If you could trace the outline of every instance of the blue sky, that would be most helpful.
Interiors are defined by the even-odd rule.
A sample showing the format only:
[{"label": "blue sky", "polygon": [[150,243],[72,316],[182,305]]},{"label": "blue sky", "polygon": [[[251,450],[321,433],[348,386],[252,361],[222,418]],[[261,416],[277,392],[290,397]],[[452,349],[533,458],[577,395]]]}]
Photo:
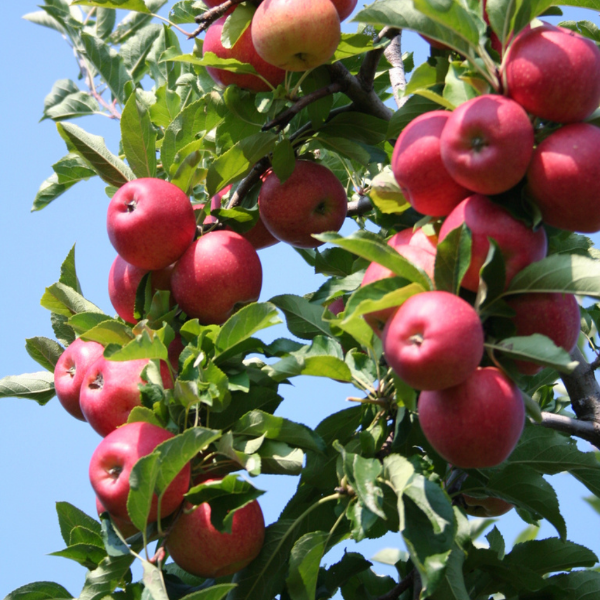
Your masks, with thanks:
[{"label": "blue sky", "polygon": [[[67,153],[52,121],[38,122],[42,114],[43,100],[56,80],[67,77],[76,80],[78,71],[71,50],[58,34],[20,19],[23,13],[37,10],[36,1],[6,2],[0,24],[0,43],[3,59],[2,92],[0,99],[3,120],[0,165],[3,194],[0,233],[2,343],[0,377],[41,370],[24,349],[25,338],[36,336],[53,337],[48,312],[38,304],[45,287],[57,281],[61,262],[75,243],[77,267],[85,296],[107,312],[112,313],[107,291],[108,272],[115,255],[106,233],[105,222],[108,199],[99,180],[78,184],[60,199],[40,213],[29,212],[40,183],[52,173],[51,165]],[[43,408],[28,400],[1,399],[0,524],[0,598],[19,586],[35,581],[57,581],[77,596],[83,584],[86,569],[68,560],[47,555],[64,547],[54,509],[55,501],[68,501],[94,516],[94,497],[87,475],[90,456],[101,439],[89,426],[70,417],[55,399]],[[285,399],[279,414],[314,427],[325,415],[347,406],[346,397],[354,394],[354,388],[315,378],[304,378],[283,389]],[[260,252],[264,273],[262,301],[281,293],[303,294],[315,290],[322,282],[292,249],[282,244]],[[559,475],[550,479],[558,491],[570,538],[600,553],[600,542],[597,534],[600,518],[581,498],[589,493],[569,475]],[[268,492],[261,501],[268,522],[275,520],[296,486],[295,478],[263,477],[255,484]],[[106,138],[109,149],[118,151],[118,123],[99,116],[78,120],[79,125]],[[357,547],[369,558],[383,547],[403,547],[399,535],[390,534],[381,540],[370,541]],[[509,545],[525,525],[513,511],[498,524]],[[426,55],[425,45],[414,35],[405,36],[404,49],[415,49],[421,61]],[[577,16],[598,21],[596,13],[579,11]],[[539,537],[554,535],[552,528],[545,523]],[[325,558],[329,564],[339,558],[341,549]],[[283,329],[265,333],[269,338],[284,335]]]}]

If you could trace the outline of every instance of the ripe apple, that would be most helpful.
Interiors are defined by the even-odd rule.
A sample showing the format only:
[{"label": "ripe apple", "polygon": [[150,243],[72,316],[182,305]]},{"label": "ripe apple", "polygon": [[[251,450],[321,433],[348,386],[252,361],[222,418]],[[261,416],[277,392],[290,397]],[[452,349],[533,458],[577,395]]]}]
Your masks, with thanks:
[{"label": "ripe apple", "polygon": [[572,123],[585,120],[600,104],[600,51],[594,42],[572,31],[545,23],[539,27],[535,27],[520,33],[509,48],[506,58],[503,75],[508,96],[523,106],[525,110],[542,119],[562,123]]},{"label": "ripe apple", "polygon": [[452,177],[461,185],[478,193],[492,195],[504,192],[516,185],[525,175],[533,152],[534,140],[534,130],[526,112],[518,103],[503,96],[492,94],[486,94],[467,101],[456,108],[451,114],[441,135],[440,142],[441,157],[444,165]]},{"label": "ripe apple", "polygon": [[82,421],[86,420],[80,406],[80,391],[86,371],[96,360],[102,356],[104,349],[101,344],[91,341],[87,342],[78,338],[61,354],[55,366],[54,373],[54,385],[56,394],[61,404],[69,414]]},{"label": "ripe apple", "polygon": [[340,41],[341,35],[340,19],[336,8],[331,0],[304,0],[300,8],[295,0],[264,0],[259,6],[252,20],[251,27],[252,40],[257,52],[265,61],[282,69],[290,71],[303,71],[314,68],[327,62],[333,55]]},{"label": "ripe apple", "polygon": [[331,0],[337,10],[340,22],[344,20],[351,15],[357,4],[357,0]]},{"label": "ripe apple", "polygon": [[488,517],[496,517],[505,514],[514,508],[515,506],[499,498],[492,497],[478,498],[473,497],[466,494],[461,494],[466,506],[464,511],[471,516],[490,518]]},{"label": "ripe apple", "polygon": [[[141,398],[138,384],[145,384],[140,375],[149,361],[144,359],[125,361],[110,361],[101,356],[88,368],[81,386],[80,403],[83,414],[93,429],[102,436],[106,436],[118,427],[126,423],[130,413],[133,408],[141,405]],[[172,388],[173,384],[168,369],[165,364],[161,363],[161,374],[165,388]]]},{"label": "ripe apple", "polygon": [[473,307],[460,297],[444,291],[429,291],[410,297],[393,315],[387,322],[382,337],[385,357],[387,362],[399,376],[410,386],[422,390],[438,390],[459,384],[467,379],[475,370],[482,359],[484,348],[484,334],[481,322]]},{"label": "ripe apple", "polygon": [[[429,277],[433,282],[434,276],[435,254],[419,246],[399,243],[404,237],[401,232],[391,237],[387,244],[392,247],[401,255],[416,266],[422,269]],[[396,307],[388,308],[368,313],[362,316],[379,338],[383,337],[382,336],[385,324],[398,308]],[[373,261],[369,266],[366,271],[360,286],[366,286],[366,285],[382,279],[395,276],[394,272]]]},{"label": "ripe apple", "polygon": [[541,211],[544,222],[558,228],[586,233],[592,233],[600,230],[600,181],[598,177],[600,170],[600,128],[584,123],[576,123],[560,128],[541,142],[534,152],[527,176],[527,189]]},{"label": "ripe apple", "polygon": [[102,504],[98,497],[96,495],[96,509],[99,517],[102,513],[107,512],[111,518],[113,524],[126,539],[138,533],[139,531],[132,523],[127,520],[121,519],[110,514]]},{"label": "ripe apple", "polygon": [[[104,438],[93,453],[89,468],[89,477],[93,488],[101,504],[114,518],[131,523],[127,509],[127,500],[130,488],[129,479],[130,473],[137,460],[153,452],[158,445],[174,437],[172,433],[158,426],[145,422],[137,422],[127,424],[115,430]],[[183,501],[183,496],[189,489],[191,469],[188,462],[167,488],[161,500],[161,519],[176,511]],[[152,498],[152,504],[148,522],[155,522],[158,517],[158,499],[156,495]]]},{"label": "ripe apple", "polygon": [[[516,313],[512,320],[516,327],[516,336],[527,336],[537,333],[547,336],[558,346],[569,352],[573,350],[577,342],[581,326],[579,305],[574,295],[558,293],[530,293],[507,297],[506,302]],[[517,368],[522,374],[533,375],[542,370],[542,366],[526,361],[516,361]]]},{"label": "ripe apple", "polygon": [[345,310],[345,303],[343,297],[338,297],[327,306],[328,310],[334,315],[336,316]]},{"label": "ripe apple", "polygon": [[211,510],[207,502],[194,507],[186,501],[183,512],[179,516],[166,540],[166,547],[175,563],[186,571],[200,577],[215,578],[232,574],[242,569],[255,559],[263,545],[265,533],[264,517],[259,503],[255,500],[234,513],[231,533],[222,533],[215,529],[210,520]]},{"label": "ripe apple", "polygon": [[270,64],[258,55],[253,45],[250,26],[246,29],[236,42],[232,48],[225,48],[221,41],[223,27],[228,15],[225,15],[212,23],[207,30],[203,46],[203,55],[210,52],[223,59],[234,59],[252,65],[257,73],[269,82],[270,86],[256,75],[236,73],[222,69],[207,67],[207,71],[214,81],[224,87],[231,85],[236,85],[241,88],[256,92],[263,92],[270,91],[271,87],[275,88],[284,81],[285,71]]},{"label": "ripe apple", "polygon": [[[114,309],[121,318],[129,323],[135,324],[139,321],[134,316],[136,293],[141,280],[149,271],[133,266],[117,255],[110,269],[108,287],[109,297]],[[170,290],[170,280],[174,264],[157,271],[152,271],[151,282],[153,292],[160,290]]]},{"label": "ripe apple", "polygon": [[218,230],[204,235],[194,242],[175,266],[171,281],[174,299],[184,312],[191,318],[198,318],[202,324],[222,324],[239,308],[258,299],[262,285],[262,269],[259,257],[250,243],[240,235],[232,231]]},{"label": "ripe apple", "polygon": [[418,116],[403,130],[396,142],[392,158],[392,168],[394,175],[406,198],[413,208],[423,214],[433,216],[445,216],[465,198],[471,194],[469,190],[455,181],[442,162],[440,147],[440,137],[452,114],[446,111],[436,110]]},{"label": "ripe apple", "polygon": [[425,436],[437,452],[451,464],[462,469],[494,467],[503,462],[510,454],[518,442],[524,425],[525,415],[524,405],[519,388],[496,367],[477,368],[463,383],[446,389],[421,392],[418,403],[419,419]]},{"label": "ripe apple", "polygon": [[422,227],[415,230],[408,228],[403,230],[402,230],[393,236],[394,240],[395,240],[394,247],[407,244],[413,246],[420,247],[430,252],[435,254],[437,250],[438,238],[436,234],[428,235]]},{"label": "ripe apple", "polygon": [[471,263],[462,282],[464,288],[476,292],[479,285],[479,272],[485,261],[489,250],[489,238],[493,238],[497,243],[504,258],[506,269],[506,284],[508,284],[515,274],[526,266],[545,257],[547,250],[547,238],[543,228],[534,231],[522,222],[513,217],[508,211],[485,196],[476,194],[461,202],[446,219],[440,230],[439,241],[443,241],[450,231],[466,223],[472,234]]},{"label": "ripe apple", "polygon": [[328,231],[339,231],[346,217],[348,201],[344,188],[332,171],[322,165],[304,160],[297,160],[291,176],[282,183],[273,171],[269,171],[264,179],[259,195],[259,211],[263,222],[268,231],[278,239],[299,248],[315,248],[323,244],[311,235]]},{"label": "ripe apple", "polygon": [[196,222],[192,205],[188,197],[177,186],[157,178],[142,178],[128,182],[117,191],[111,200],[108,208],[107,225],[109,238],[117,253],[127,262],[139,268],[152,271],[162,269],[176,261],[185,251],[193,241],[196,231]]}]

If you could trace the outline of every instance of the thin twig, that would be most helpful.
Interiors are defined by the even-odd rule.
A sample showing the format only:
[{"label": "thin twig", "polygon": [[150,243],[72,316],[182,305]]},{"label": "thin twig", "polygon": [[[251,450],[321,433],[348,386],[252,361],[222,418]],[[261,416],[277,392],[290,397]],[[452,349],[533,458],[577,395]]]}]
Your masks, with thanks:
[{"label": "thin twig", "polygon": [[256,163],[250,172],[240,184],[228,202],[227,207],[229,209],[239,206],[246,195],[250,190],[260,179],[262,175],[270,166],[270,161],[268,157],[264,157]]},{"label": "thin twig", "polygon": [[[382,46],[370,51],[366,54],[359,71],[357,78],[362,87],[366,90],[372,89],[379,62],[385,50],[385,46]],[[384,27],[377,37],[375,42],[380,42],[386,38],[392,40],[401,34],[401,30],[396,28],[388,27]]]},{"label": "thin twig", "polygon": [[373,210],[373,206],[370,200],[367,196],[362,196],[359,200],[349,202],[347,216],[350,217],[360,216]]},{"label": "thin twig", "polygon": [[341,91],[341,87],[339,83],[334,82],[326,86],[304,96],[294,103],[294,105],[282,112],[275,118],[263,126],[261,130],[266,131],[278,127],[280,131],[285,128],[296,115],[307,106],[323,98]]}]

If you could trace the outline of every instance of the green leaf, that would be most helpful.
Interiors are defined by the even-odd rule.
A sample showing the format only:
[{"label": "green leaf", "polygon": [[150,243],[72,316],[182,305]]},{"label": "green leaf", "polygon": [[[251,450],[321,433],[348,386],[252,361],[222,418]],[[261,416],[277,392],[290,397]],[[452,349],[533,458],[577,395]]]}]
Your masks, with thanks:
[{"label": "green leaf", "polygon": [[58,176],[53,174],[41,184],[33,203],[31,210],[32,212],[40,210],[44,208],[59,197],[71,187],[75,182],[68,184],[60,184],[58,181]]},{"label": "green leaf", "polygon": [[319,131],[320,134],[324,134],[331,137],[345,138],[369,145],[377,145],[385,140],[388,126],[388,121],[363,113],[351,111],[339,114],[325,124]]},{"label": "green leaf", "polygon": [[499,472],[492,475],[486,487],[494,495],[544,517],[554,526],[562,539],[566,539],[566,526],[559,509],[558,499],[552,486],[538,473],[531,468],[521,464],[513,464],[509,463]]},{"label": "green leaf", "polygon": [[207,190],[210,197],[230,184],[239,180],[247,174],[256,162],[274,150],[277,140],[277,135],[272,132],[261,132],[242,139],[226,152],[220,156],[210,165],[207,177]]},{"label": "green leaf", "polygon": [[526,567],[541,575],[554,572],[569,570],[580,567],[593,567],[598,560],[596,554],[584,546],[568,541],[564,541],[554,538],[549,539],[528,541],[515,545],[512,550],[506,557],[507,562]]},{"label": "green leaf", "polygon": [[289,573],[286,580],[287,590],[292,600],[313,600],[315,597],[320,564],[326,549],[329,536],[328,532],[317,531],[306,534],[299,539],[294,545],[291,552]]},{"label": "green leaf", "polygon": [[81,39],[85,48],[85,53],[87,58],[106,83],[114,98],[118,100],[122,105],[125,105],[126,99],[125,87],[127,83],[133,83],[132,79],[125,66],[123,59],[117,51],[97,36],[85,33],[81,33]]},{"label": "green leaf", "polygon": [[101,527],[98,522],[76,507],[67,502],[56,502],[56,509],[59,521],[60,530],[64,541],[68,545],[72,545],[72,533],[75,528],[84,528],[89,531],[93,532],[102,546]]},{"label": "green leaf", "polygon": [[156,134],[151,123],[147,108],[139,101],[137,93],[132,93],[125,107],[120,121],[123,150],[130,166],[137,177],[144,177],[151,178],[156,177]]},{"label": "green leaf", "polygon": [[65,28],[54,18],[45,11],[45,10],[37,11],[25,14],[22,18],[31,22],[57,31],[62,35],[66,35]]},{"label": "green leaf", "polygon": [[446,76],[443,97],[455,106],[457,106],[477,96],[477,90],[469,83],[465,80],[465,76],[468,72],[468,67],[464,66],[458,62],[451,62]]},{"label": "green leaf", "polygon": [[[155,24],[149,24],[138,31],[123,44],[120,49],[120,53],[127,69],[135,82],[140,81],[148,69],[146,59],[151,50],[154,43],[158,38],[162,31],[162,26]],[[168,123],[162,126],[167,126],[172,119],[169,119]],[[158,98],[160,89],[156,93]],[[172,115],[175,116],[179,110]],[[151,114],[153,107],[150,108]]]},{"label": "green leaf", "polygon": [[93,114],[101,111],[97,102],[89,93],[80,91],[77,85],[72,81],[68,79],[61,79],[56,82],[51,91],[46,97],[44,103],[44,119],[48,118],[57,121]]},{"label": "green leaf", "polygon": [[[334,95],[328,95],[308,104],[307,113],[315,130],[319,129],[325,122],[328,117],[334,101]],[[302,82],[301,87],[303,95],[307,95],[327,86],[331,83],[331,78],[328,70],[323,66],[310,71]],[[271,100],[273,96],[269,95],[267,98]]]},{"label": "green leaf", "polygon": [[[118,322],[107,315],[93,312],[84,312],[71,316],[68,320],[68,324],[79,334],[84,333],[103,322],[110,321],[123,325],[122,323]],[[131,334],[129,339],[131,339]]]},{"label": "green leaf", "polygon": [[217,337],[216,344],[216,353],[215,358],[223,360],[228,356],[233,356],[242,343],[248,339],[257,332],[268,327],[281,323],[276,307],[270,303],[266,302],[264,303],[255,303],[245,306],[229,318],[223,325]]},{"label": "green leaf", "polygon": [[254,410],[247,413],[236,422],[233,427],[234,433],[254,437],[264,435],[267,439],[280,441],[299,448],[321,452],[325,451],[325,445],[319,435],[306,426],[290,421],[281,417],[274,416],[260,410]]},{"label": "green leaf", "polygon": [[448,559],[443,580],[433,597],[434,600],[470,600],[471,598],[465,584],[464,578],[463,567],[465,559],[465,553],[455,545]]},{"label": "green leaf", "polygon": [[54,313],[69,317],[74,314],[87,312],[102,313],[101,309],[88,301],[71,287],[60,282],[59,281],[46,289],[40,303],[43,307]]},{"label": "green leaf", "polygon": [[236,584],[215,584],[208,588],[199,591],[193,592],[183,597],[181,600],[223,600],[227,594],[236,587]]},{"label": "green leaf", "polygon": [[547,367],[553,368],[563,373],[572,373],[579,363],[576,361],[572,361],[570,355],[563,348],[556,346],[552,340],[546,336],[539,334],[533,334],[528,336],[506,338],[500,341],[494,342],[486,342],[485,347],[489,350],[498,351],[506,356],[515,360],[527,361]]},{"label": "green leaf", "polygon": [[463,224],[460,228],[456,228],[449,233],[443,241],[438,244],[435,262],[435,284],[437,290],[458,294],[462,280],[468,268],[471,261],[471,233],[467,226]]},{"label": "green leaf", "polygon": [[85,583],[83,589],[80,594],[78,600],[101,600],[111,593],[122,584],[123,580],[135,558],[133,555],[117,557],[108,557],[103,560],[98,567],[86,575]]},{"label": "green leaf", "polygon": [[427,89],[434,86],[434,85],[443,83],[445,72],[428,62],[425,62],[415,69],[411,76],[409,81],[404,91],[404,95],[410,95],[420,90]]},{"label": "green leaf", "polygon": [[527,292],[557,292],[570,293],[595,297],[600,297],[600,262],[585,256],[574,254],[556,254],[533,263],[526,267],[515,275],[503,296]]},{"label": "green leaf", "polygon": [[302,450],[298,448],[294,448],[285,443],[271,440],[265,440],[259,449],[258,453],[261,459],[261,473],[266,474],[291,475],[300,475],[304,462],[304,454]]},{"label": "green leaf", "polygon": [[295,167],[296,159],[293,147],[289,139],[285,138],[276,145],[273,151],[272,166],[274,172],[277,176],[280,182],[283,183],[290,177],[293,172]]},{"label": "green leaf", "polygon": [[[315,138],[315,140],[327,149],[342,155],[347,158],[355,161],[364,166],[368,166],[372,162],[378,162],[377,160],[373,160],[367,148],[362,145],[344,137],[332,136],[319,132]],[[383,162],[383,158],[380,162]]]},{"label": "green leaf", "polygon": [[231,49],[249,26],[256,9],[251,5],[242,4],[228,16],[223,25],[221,36],[221,42],[224,48]]},{"label": "green leaf", "polygon": [[223,533],[231,533],[231,529],[235,512],[261,496],[264,492],[255,488],[249,482],[238,479],[238,475],[230,474],[219,480],[208,481],[195,486],[185,496],[187,501],[195,505],[199,505],[208,502],[211,508],[211,524],[219,531]]},{"label": "green leaf", "polygon": [[48,371],[53,372],[57,362],[64,350],[58,343],[51,339],[43,337],[26,338],[26,350],[31,357],[43,367],[47,369]]},{"label": "green leaf", "polygon": [[[181,54],[181,48],[176,32],[165,24],[164,24],[160,33],[154,42],[146,57],[146,63],[149,69],[150,76],[155,82],[157,88],[166,84],[169,89],[176,89],[179,85],[179,80],[183,72],[182,65],[178,62],[167,62],[169,56]],[[192,80],[196,78],[190,73]],[[191,101],[195,96],[189,99]]]},{"label": "green leaf", "polygon": [[135,179],[135,175],[127,165],[107,149],[103,138],[88,133],[77,126],[70,123],[57,123],[58,132],[66,142],[69,149],[75,152],[108,184],[118,188],[131,180]]},{"label": "green leaf", "polygon": [[106,39],[113,31],[116,21],[116,13],[114,9],[104,8],[98,8],[96,12],[96,35],[102,39]]},{"label": "green leaf", "polygon": [[195,17],[205,12],[206,6],[202,3],[198,2],[198,0],[179,0],[170,8],[169,17],[170,21],[176,24],[187,24],[196,23]]},{"label": "green leaf", "polygon": [[[600,573],[593,571],[577,571],[572,573],[559,575],[551,577],[547,580],[549,586],[556,586],[560,591],[560,597],[572,600],[588,600],[597,597],[600,592]],[[543,596],[538,599],[543,600]]]},{"label": "green leaf", "polygon": [[58,584],[51,582],[34,582],[18,588],[7,595],[4,600],[63,600],[72,599],[73,597],[65,588]]},{"label": "green leaf", "polygon": [[0,380],[0,398],[7,397],[24,398],[34,400],[40,405],[44,405],[55,395],[53,374],[46,371],[15,376],[6,376]]},{"label": "green leaf", "polygon": [[294,335],[302,339],[306,339],[310,340],[319,335],[331,335],[331,331],[327,322],[322,320],[323,308],[319,305],[312,304],[306,299],[302,297],[289,294],[272,297],[269,302],[275,305],[284,313],[288,329]]},{"label": "green leaf", "polygon": [[63,550],[50,553],[51,556],[56,556],[66,558],[74,561],[89,569],[95,569],[100,562],[107,556],[105,549],[92,544],[74,544]]},{"label": "green leaf", "polygon": [[127,503],[127,510],[132,523],[141,531],[145,531],[151,508],[159,467],[160,457],[158,453],[154,452],[139,459],[131,470],[129,479],[130,487]]},{"label": "green leaf", "polygon": [[[111,344],[116,344],[119,346],[123,346],[129,343],[133,340],[133,334],[129,326],[113,319],[107,318],[90,328],[81,333],[81,338],[87,341],[94,341],[99,343],[106,347]],[[73,323],[73,328],[76,329],[80,324],[80,319],[89,317],[90,313],[82,313],[79,315],[75,315],[68,320],[69,324]],[[99,315],[100,318],[105,315]]]},{"label": "green leaf", "polygon": [[169,598],[165,585],[162,572],[160,568],[146,560],[142,559],[143,575],[142,580],[144,585],[145,591],[152,600],[169,600]]},{"label": "green leaf", "polygon": [[[158,335],[151,335],[149,330],[145,329],[141,335],[137,335],[134,339],[128,342],[125,346],[121,347],[114,345],[107,346],[104,353],[106,359],[116,361],[123,361],[145,359],[155,359],[168,361],[168,353],[167,348]],[[85,336],[89,336],[89,331]]]},{"label": "green leaf", "polygon": [[74,244],[61,266],[61,274],[59,280],[60,283],[70,287],[78,293],[82,294],[80,283],[77,277],[75,262],[75,246]]},{"label": "green leaf", "polygon": [[378,263],[389,269],[395,274],[418,284],[426,290],[430,290],[432,286],[431,282],[425,273],[402,256],[393,248],[387,244],[378,236],[365,230],[354,231],[350,236],[344,237],[336,233],[325,233],[314,236],[321,241],[328,242],[341,247],[367,260]]},{"label": "green leaf", "polygon": [[[348,33],[342,32],[340,42],[333,56],[329,59],[328,63],[333,63],[344,59],[359,55],[372,50],[375,48],[372,37],[366,34],[354,33]],[[386,44],[378,44],[377,47],[380,47]]]},{"label": "green leaf", "polygon": [[150,11],[143,0],[73,0],[72,5],[93,6],[115,9],[124,9],[144,13],[150,13]]}]

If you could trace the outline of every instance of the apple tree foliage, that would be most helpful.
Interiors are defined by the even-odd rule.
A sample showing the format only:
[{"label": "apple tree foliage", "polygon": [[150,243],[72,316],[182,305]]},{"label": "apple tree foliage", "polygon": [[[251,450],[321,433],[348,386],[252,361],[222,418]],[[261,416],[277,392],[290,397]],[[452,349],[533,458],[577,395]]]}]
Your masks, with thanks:
[{"label": "apple tree foliage", "polygon": [[[415,293],[434,288],[458,293],[471,246],[467,229],[440,244],[433,281],[384,242],[388,232],[429,222],[410,209],[394,181],[389,166],[394,140],[414,117],[441,107],[450,110],[475,95],[499,89],[499,55],[491,49],[488,29],[478,0],[379,0],[356,14],[357,33],[345,34],[331,62],[305,74],[288,74],[285,84],[270,92],[250,93],[234,86],[217,90],[206,66],[252,73],[251,65],[201,55],[202,40],[183,40],[174,27],[195,29],[195,19],[207,9],[197,0],[181,0],[169,6],[168,23],[153,16],[167,0],[46,0],[38,11],[25,16],[30,22],[57,30],[73,48],[81,66],[83,88],[70,79],[59,79],[44,102],[44,118],[54,120],[67,148],[33,202],[39,211],[80,181],[99,176],[109,197],[128,180],[154,176],[169,180],[199,203],[233,183],[236,201],[212,212],[221,223],[242,232],[256,223],[260,175],[270,164],[281,180],[290,175],[296,157],[310,157],[329,167],[346,187],[357,229],[351,235],[321,234],[327,249],[300,251],[310,269],[327,277],[321,287],[305,297],[286,294],[244,307],[221,326],[184,321],[169,304],[168,294],[139,285],[136,308],[143,319],[135,328],[106,314],[81,294],[72,251],[61,266],[59,281],[45,289],[41,303],[49,311],[57,341],[39,337],[27,340],[27,351],[46,371],[0,379],[0,395],[27,398],[44,405],[54,396],[52,370],[64,348],[78,336],[103,344],[110,360],[167,359],[167,346],[179,328],[186,344],[174,390],[164,390],[155,361],[146,371],[141,404],[129,417],[162,425],[178,435],[138,465],[128,504],[133,523],[144,532],[124,542],[106,518],[99,522],[65,502],[57,505],[65,549],[56,554],[79,562],[87,571],[79,599],[226,600],[305,600],[331,597],[339,591],[346,600],[428,597],[444,600],[486,599],[498,593],[510,598],[600,598],[600,574],[590,568],[599,560],[590,549],[569,541],[555,492],[543,476],[566,471],[600,497],[600,464],[593,453],[579,451],[574,435],[599,443],[570,411],[573,399],[553,392],[558,379],[589,391],[594,373],[578,349],[575,359],[543,337],[516,337],[506,330],[486,339],[489,360],[500,364],[519,381],[529,416],[520,443],[506,462],[495,468],[462,472],[449,466],[430,446],[419,428],[416,391],[403,384],[384,363],[381,343],[360,315],[399,304]],[[236,479],[236,470],[300,477],[297,490],[276,522],[268,526],[264,547],[256,560],[235,576],[203,581],[172,565],[142,559],[144,545],[158,538],[169,522],[146,527],[150,495],[163,490],[188,459],[199,470],[224,477],[218,487],[195,486],[188,496],[196,503],[211,501],[213,525],[227,531],[234,511],[261,495],[252,485]],[[502,257],[493,247],[481,272],[481,292],[469,298],[484,321],[503,314],[505,298],[518,292],[559,291],[600,299],[600,255],[586,236],[549,229],[549,257],[526,268],[504,290]],[[313,430],[274,414],[282,400],[279,384],[303,375],[329,378],[353,385],[364,398],[357,405],[330,415]],[[524,541],[508,552],[496,527],[487,534],[488,548],[473,544],[478,532],[465,516],[460,492],[505,499],[529,525],[546,518],[556,529],[556,538]],[[375,576],[364,556],[353,552],[327,568],[320,563],[329,548],[346,539],[376,538],[390,531],[401,534],[408,551],[387,560],[397,568],[399,579]],[[551,0],[487,0],[490,25],[503,44],[540,14],[562,14]],[[453,52],[433,50],[427,62],[415,67],[410,51],[402,54],[403,70],[412,75],[405,89],[395,81],[385,48],[391,41],[380,32],[411,29],[449,46]],[[122,135],[117,154],[73,119],[100,113],[112,116]],[[9,600],[72,598],[72,594],[56,583],[37,582],[11,592]],[[600,306],[592,303],[582,310],[582,342],[597,352]],[[398,276],[360,288],[365,268],[373,260],[389,268]],[[260,331],[284,320],[291,335],[268,344],[260,340]],[[523,358],[547,367],[537,376],[519,376],[512,363]],[[589,20],[565,25],[600,44],[600,30]],[[519,201],[510,210],[531,223],[539,217]],[[325,307],[340,295],[346,297],[345,311],[335,316]],[[224,30],[233,44],[248,23],[237,21]],[[143,562],[143,580],[132,582],[129,568],[136,558]],[[571,0],[565,4],[593,9],[594,0]],[[568,423],[558,431],[551,416],[563,416]],[[301,110],[287,111],[303,96],[309,98]],[[317,93],[333,83],[328,94]]]}]

